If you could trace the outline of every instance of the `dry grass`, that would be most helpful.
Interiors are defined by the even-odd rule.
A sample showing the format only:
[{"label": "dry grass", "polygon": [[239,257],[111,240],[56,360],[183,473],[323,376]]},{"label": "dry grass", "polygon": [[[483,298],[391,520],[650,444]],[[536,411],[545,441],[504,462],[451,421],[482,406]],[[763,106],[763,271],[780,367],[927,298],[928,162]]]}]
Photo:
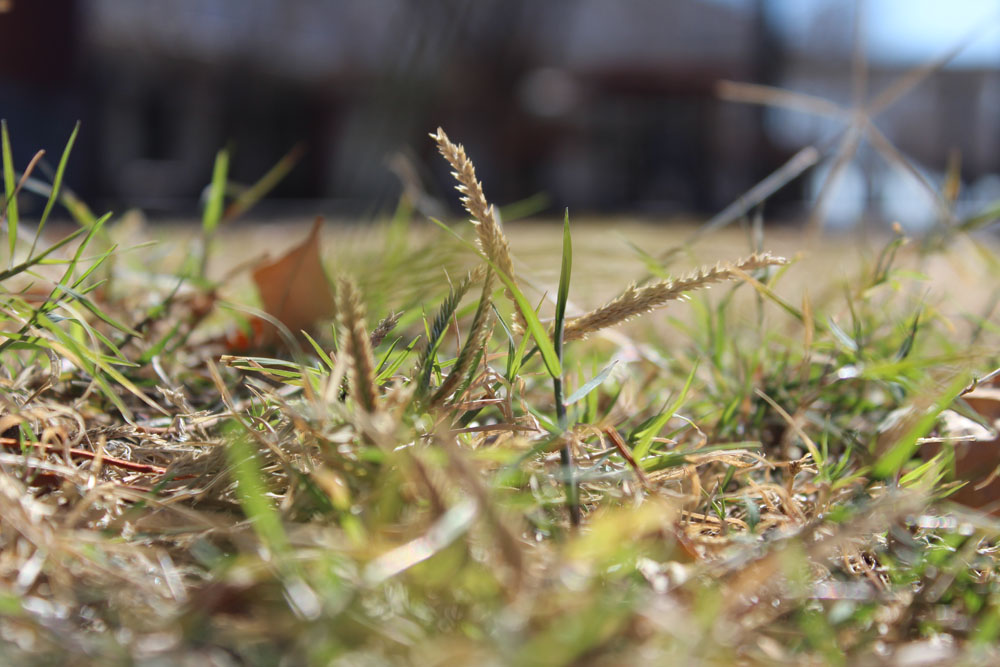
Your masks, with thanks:
[{"label": "dry grass", "polygon": [[[685,248],[666,269],[629,250],[609,248],[607,230],[574,225],[571,295],[585,314],[568,321],[558,371],[563,393],[543,357],[547,325],[514,331],[510,304],[495,302],[493,275],[479,258],[437,230],[384,227],[367,240],[338,234],[324,255],[337,272],[339,328],[313,332],[317,347],[233,355],[221,333],[235,318],[217,302],[247,298],[237,283],[197,283],[175,290],[185,264],[161,248],[117,255],[114,265],[75,267],[59,303],[6,293],[8,351],[3,359],[0,431],[0,634],[6,663],[319,664],[735,664],[948,661],[994,663],[1000,614],[996,520],[944,499],[956,487],[948,451],[926,461],[917,452],[926,440],[952,442],[938,411],[966,411],[956,395],[974,378],[1000,365],[990,293],[996,275],[995,244],[962,234],[935,248],[888,236],[859,256],[854,246],[801,260],[796,238],[765,235],[766,245],[793,258],[790,265],[764,252],[730,264],[710,264],[749,252],[737,234],[715,236],[712,248]],[[468,157],[439,132],[436,138],[451,151],[484,254],[498,267],[506,260],[532,302],[556,289],[560,229],[509,225],[515,259],[488,208]],[[582,524],[571,526],[563,447],[572,455]],[[623,229],[641,247],[671,248],[663,228]],[[128,229],[119,224],[92,236],[89,257],[122,240]],[[644,274],[700,265],[711,265],[682,279],[643,280]],[[587,341],[574,338],[646,313],[645,317]],[[689,292],[689,302],[649,312]],[[547,323],[552,309],[544,303],[537,320]]]}]

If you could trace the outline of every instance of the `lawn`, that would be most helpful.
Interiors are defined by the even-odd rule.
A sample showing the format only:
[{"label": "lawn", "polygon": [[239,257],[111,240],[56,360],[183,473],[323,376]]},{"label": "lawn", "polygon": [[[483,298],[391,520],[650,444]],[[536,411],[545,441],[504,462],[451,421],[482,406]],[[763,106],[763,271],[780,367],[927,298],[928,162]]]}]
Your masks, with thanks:
[{"label": "lawn", "polygon": [[[434,139],[456,173],[469,216],[439,223],[416,216],[408,204],[370,226],[249,227],[235,217],[266,192],[269,180],[230,199],[226,193],[228,157],[220,152],[201,226],[164,229],[145,225],[138,214],[96,217],[60,185],[63,159],[47,192],[12,163],[4,127],[5,244],[0,429],[0,658],[6,664],[708,664],[997,662],[1000,621],[996,468],[998,399],[997,245],[986,231],[993,216],[944,223],[925,238],[909,239],[898,229],[833,239],[745,222],[689,243],[694,227],[595,219],[522,220],[499,226],[464,151],[439,131]],[[21,219],[11,196],[21,184],[50,203],[38,221]],[[70,211],[76,226],[46,226],[49,210]]]}]

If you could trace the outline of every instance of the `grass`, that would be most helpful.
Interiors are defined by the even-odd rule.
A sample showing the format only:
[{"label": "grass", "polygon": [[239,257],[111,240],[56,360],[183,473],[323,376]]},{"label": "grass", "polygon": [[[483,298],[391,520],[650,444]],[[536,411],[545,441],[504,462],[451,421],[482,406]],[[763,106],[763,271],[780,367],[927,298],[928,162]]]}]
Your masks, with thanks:
[{"label": "grass", "polygon": [[[962,483],[953,465],[960,442],[943,417],[959,413],[975,418],[961,396],[1000,364],[995,316],[996,246],[959,221],[924,243],[893,234],[843,270],[843,253],[814,251],[785,236],[788,260],[765,252],[769,237],[712,236],[717,246],[743,245],[699,270],[696,246],[678,245],[663,263],[637,248],[663,247],[658,229],[630,246],[566,217],[561,227],[500,226],[466,153],[440,130],[433,136],[455,171],[473,222],[411,228],[407,205],[377,231],[379,243],[327,253],[335,270],[338,318],[284,347],[236,355],[222,334],[240,315],[222,302],[247,300],[218,267],[227,259],[228,210],[241,213],[275,181],[274,171],[248,190],[228,187],[226,152],[216,160],[197,252],[174,258],[161,245],[118,248],[127,225],[109,215],[96,220],[60,186],[64,156],[41,219],[58,204],[77,212],[80,228],[55,241],[24,238],[27,219],[9,225],[10,257],[3,275],[0,442],[0,651],[5,663],[427,664],[824,663],[933,660],[995,662],[1000,610],[996,555],[1000,525],[992,516],[948,501]],[[29,173],[14,173],[4,128],[5,191],[8,198]]]}]

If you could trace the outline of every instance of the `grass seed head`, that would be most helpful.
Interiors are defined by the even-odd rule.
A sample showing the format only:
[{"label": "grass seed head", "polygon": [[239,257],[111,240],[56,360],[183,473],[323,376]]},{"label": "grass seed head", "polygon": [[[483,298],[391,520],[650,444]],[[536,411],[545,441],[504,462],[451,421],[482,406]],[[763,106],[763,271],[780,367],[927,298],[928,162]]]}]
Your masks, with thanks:
[{"label": "grass seed head", "polygon": [[371,342],[365,321],[365,313],[358,289],[349,278],[340,278],[338,285],[338,301],[337,308],[343,335],[343,350],[348,353],[351,363],[352,392],[359,404],[369,413],[376,413],[378,406],[377,389],[375,384],[374,359]]},{"label": "grass seed head", "polygon": [[[441,127],[437,129],[437,133],[430,135],[437,142],[440,153],[447,160],[454,170],[453,175],[459,184],[456,188],[463,196],[461,200],[465,208],[473,218],[473,223],[477,230],[479,247],[483,252],[512,282],[516,279],[508,242],[492,205],[486,200],[481,184],[476,177],[474,164],[467,156],[463,145],[452,143]],[[523,329],[524,321],[520,311],[515,308],[515,323]],[[513,303],[514,299],[510,290],[505,290],[505,294]]]},{"label": "grass seed head", "polygon": [[682,298],[690,291],[707,287],[712,284],[735,278],[737,270],[742,272],[751,271],[770,266],[787,264],[787,259],[764,253],[754,255],[734,263],[718,264],[713,267],[703,268],[686,277],[674,280],[666,280],[641,287],[630,285],[620,296],[592,311],[567,322],[564,332],[564,340],[580,339],[592,333],[624,322],[632,318],[655,309],[669,302]]}]

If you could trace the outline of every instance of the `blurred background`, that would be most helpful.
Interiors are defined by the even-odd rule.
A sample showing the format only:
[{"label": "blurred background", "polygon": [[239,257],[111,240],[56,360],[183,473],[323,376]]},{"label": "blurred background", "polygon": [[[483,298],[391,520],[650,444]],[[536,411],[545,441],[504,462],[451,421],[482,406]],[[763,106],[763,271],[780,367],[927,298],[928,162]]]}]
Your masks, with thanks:
[{"label": "blurred background", "polygon": [[[767,201],[768,219],[801,219],[819,191],[846,123],[832,112],[821,114],[720,99],[719,80],[759,83],[818,96],[842,107],[873,96],[961,43],[962,51],[875,117],[876,127],[913,167],[909,172],[864,141],[845,163],[828,202],[827,224],[848,225],[862,218],[924,225],[935,216],[933,201],[916,176],[940,185],[950,162],[961,167],[960,205],[972,208],[1000,196],[1000,11],[998,0],[669,0],[12,0],[0,0],[0,115],[8,120],[17,164],[22,167],[40,147],[54,166],[76,120],[83,124],[65,182],[96,209],[142,208],[153,218],[195,217],[218,148],[232,149],[231,178],[248,184],[258,178],[295,146],[303,148],[301,160],[255,214],[267,218],[322,214],[341,219],[363,219],[391,210],[407,186],[431,213],[458,208],[445,167],[427,134],[440,125],[472,155],[491,201],[502,205],[530,198],[540,214],[568,207],[576,213],[622,214],[659,220],[705,218],[716,214],[807,146],[820,148],[822,160]],[[863,52],[867,73],[853,60]]]}]

